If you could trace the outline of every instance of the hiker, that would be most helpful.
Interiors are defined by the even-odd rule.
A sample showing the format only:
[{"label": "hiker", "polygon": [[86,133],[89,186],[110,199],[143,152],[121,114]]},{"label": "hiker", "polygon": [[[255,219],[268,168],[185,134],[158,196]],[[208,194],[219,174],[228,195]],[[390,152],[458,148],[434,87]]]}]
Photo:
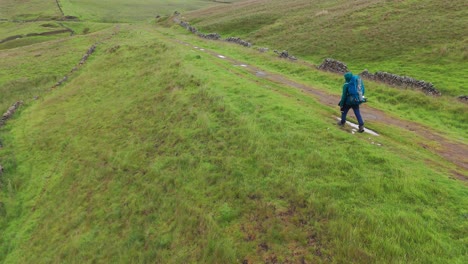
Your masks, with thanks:
[{"label": "hiker", "polygon": [[364,95],[365,90],[364,85],[360,77],[351,73],[353,72],[345,72],[344,77],[346,82],[343,86],[341,99],[338,105],[340,106],[341,114],[341,119],[337,124],[343,127],[346,122],[346,118],[348,111],[352,108],[356,117],[358,121],[359,127],[358,132],[364,132],[364,122],[360,113],[359,106],[362,103],[366,101]]}]

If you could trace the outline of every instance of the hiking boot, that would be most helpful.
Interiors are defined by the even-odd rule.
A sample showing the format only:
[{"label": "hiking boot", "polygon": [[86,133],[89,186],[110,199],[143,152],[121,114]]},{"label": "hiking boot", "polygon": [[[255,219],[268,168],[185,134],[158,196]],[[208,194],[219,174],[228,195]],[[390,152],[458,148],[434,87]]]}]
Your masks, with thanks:
[{"label": "hiking boot", "polygon": [[346,124],[344,123],[343,123],[340,119],[337,123],[337,125],[342,127]]},{"label": "hiking boot", "polygon": [[362,133],[366,130],[364,130],[364,125],[360,126],[359,127],[358,132],[361,133]]}]

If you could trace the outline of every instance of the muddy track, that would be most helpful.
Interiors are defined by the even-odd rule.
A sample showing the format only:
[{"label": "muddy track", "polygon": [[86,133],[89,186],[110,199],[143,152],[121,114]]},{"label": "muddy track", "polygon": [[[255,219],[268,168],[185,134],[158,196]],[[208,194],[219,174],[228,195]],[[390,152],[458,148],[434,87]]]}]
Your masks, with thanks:
[{"label": "muddy track", "polygon": [[[438,155],[442,158],[456,165],[461,172],[452,172],[455,177],[463,181],[468,181],[468,145],[461,142],[456,142],[443,136],[429,128],[415,122],[399,119],[394,116],[391,116],[380,110],[363,104],[362,109],[362,114],[365,120],[371,121],[373,123],[380,123],[397,127],[412,133],[416,134],[427,141],[425,142],[437,143],[438,147],[429,147],[428,145],[421,143],[421,147]],[[188,43],[177,40],[172,40],[178,43],[192,48],[223,60],[227,61],[233,65],[241,66],[251,74],[257,78],[261,78],[278,84],[296,88],[312,95],[320,102],[331,107],[336,107],[339,100],[339,96],[330,94],[326,92],[301,83],[296,82],[282,75],[268,72],[259,68],[248,64],[222,55],[213,51],[198,47]]]}]

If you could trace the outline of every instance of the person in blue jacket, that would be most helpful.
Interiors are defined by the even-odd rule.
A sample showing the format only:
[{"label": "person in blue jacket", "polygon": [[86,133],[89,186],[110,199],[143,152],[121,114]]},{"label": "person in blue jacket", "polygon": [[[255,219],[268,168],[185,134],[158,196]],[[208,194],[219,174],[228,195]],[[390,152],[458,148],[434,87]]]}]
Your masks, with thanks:
[{"label": "person in blue jacket", "polygon": [[[353,104],[349,103],[349,100],[347,100],[348,96],[348,83],[352,80],[353,76],[352,72],[348,72],[344,74],[345,81],[346,81],[342,89],[342,94],[341,99],[338,105],[340,106],[341,114],[341,119],[338,123],[338,125],[343,126],[346,122],[346,117],[349,110],[352,109],[358,121],[359,127],[358,132],[362,133],[363,131],[364,133],[364,122],[361,115],[359,107],[359,104]],[[362,92],[364,95],[364,87],[362,83]]]}]

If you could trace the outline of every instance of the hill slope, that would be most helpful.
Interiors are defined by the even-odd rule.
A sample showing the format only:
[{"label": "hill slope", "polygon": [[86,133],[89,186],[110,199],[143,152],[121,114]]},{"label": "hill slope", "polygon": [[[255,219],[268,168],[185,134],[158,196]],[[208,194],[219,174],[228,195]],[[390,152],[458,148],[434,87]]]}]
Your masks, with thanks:
[{"label": "hill slope", "polygon": [[464,77],[468,57],[466,39],[468,21],[465,1],[460,0],[452,1],[433,0],[411,1],[385,1],[381,0],[363,1],[329,1],[317,0],[311,1],[255,0],[193,12],[184,15],[186,19],[204,32],[216,32],[226,36],[236,36],[241,37],[260,46],[289,50],[292,54],[319,64],[325,58],[330,57],[346,62],[353,71],[360,72],[367,68],[371,72],[386,71],[401,75],[408,75],[418,79],[432,82],[444,93],[452,95],[466,94],[466,82]]},{"label": "hill slope", "polygon": [[176,43],[146,26],[123,27],[119,34],[101,44],[88,65],[69,83],[23,111],[9,126],[9,137],[5,141],[8,151],[14,151],[3,181],[1,255],[6,263],[38,261],[43,262],[148,262],[177,263],[186,262],[217,263],[290,261],[323,262],[329,261],[376,262],[392,260],[396,262],[463,262],[466,204],[466,187],[447,178],[440,171],[426,166],[425,160],[435,158],[385,138],[378,139],[383,146],[369,144],[364,137],[355,137],[334,128],[330,129],[328,108],[315,103],[309,96],[275,84],[242,77],[242,70],[226,70],[229,64]]},{"label": "hill slope", "polygon": [[[463,178],[468,176],[463,164],[454,164],[441,141],[460,145],[461,156],[466,145],[468,118],[466,105],[448,96],[432,98],[415,91],[396,89],[368,81],[370,101],[363,107],[367,126],[379,132],[380,136],[353,133],[335,126],[342,76],[319,71],[306,62],[293,63],[273,55],[219,41],[206,41],[167,21],[170,27],[162,27],[164,23],[104,24],[85,21],[65,23],[79,34],[61,39],[1,50],[0,103],[0,109],[17,100],[24,100],[24,105],[0,130],[0,163],[4,169],[0,177],[0,263],[136,263],[443,263],[465,263],[467,259],[467,224],[468,192]],[[97,48],[83,65],[76,66],[92,44]],[[285,6],[300,13],[306,2],[296,1]],[[61,86],[49,88],[65,75],[69,77]],[[382,122],[376,118],[384,112],[392,122]],[[97,9],[96,18],[106,17],[105,9]],[[381,4],[376,1],[359,1],[363,4]],[[247,1],[244,6],[266,1]],[[326,103],[317,93],[330,98]],[[223,5],[233,9],[243,5]],[[135,10],[121,10],[130,14]]]}]

